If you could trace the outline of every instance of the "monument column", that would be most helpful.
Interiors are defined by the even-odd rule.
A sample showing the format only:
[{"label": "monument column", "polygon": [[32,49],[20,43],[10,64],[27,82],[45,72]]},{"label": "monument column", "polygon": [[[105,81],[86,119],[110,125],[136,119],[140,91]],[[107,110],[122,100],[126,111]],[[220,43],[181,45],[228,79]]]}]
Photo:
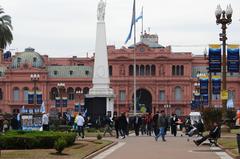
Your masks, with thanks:
[{"label": "monument column", "polygon": [[[105,102],[106,113],[111,112],[112,117],[113,115],[114,107],[113,109],[114,101],[114,95],[113,91],[110,87],[109,89],[110,81],[109,75],[108,60],[107,48],[106,37],[105,22],[104,20],[106,3],[102,0],[98,3],[97,18],[97,23],[96,38],[95,49],[94,66],[93,81],[92,79],[93,84],[93,88],[90,89],[89,94],[87,97],[90,98],[95,101],[100,98],[106,98],[103,100],[107,100]],[[97,104],[92,107],[98,107],[99,105],[98,106]],[[95,103],[97,102],[92,102]]]}]

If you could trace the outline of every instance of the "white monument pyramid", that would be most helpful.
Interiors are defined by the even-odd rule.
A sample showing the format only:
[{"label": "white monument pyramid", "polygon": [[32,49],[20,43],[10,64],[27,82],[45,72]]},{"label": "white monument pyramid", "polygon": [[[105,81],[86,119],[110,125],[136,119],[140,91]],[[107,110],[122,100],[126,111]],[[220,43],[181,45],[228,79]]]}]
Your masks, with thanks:
[{"label": "white monument pyramid", "polygon": [[114,94],[113,91],[110,87],[109,89],[110,81],[109,75],[108,60],[107,48],[106,37],[105,22],[104,20],[106,3],[102,0],[98,3],[97,18],[97,25],[96,38],[95,51],[94,64],[94,68],[93,81],[92,79],[93,84],[93,88],[90,89],[88,97],[106,97],[106,110],[107,112],[111,111],[113,116],[114,107],[113,109]]}]

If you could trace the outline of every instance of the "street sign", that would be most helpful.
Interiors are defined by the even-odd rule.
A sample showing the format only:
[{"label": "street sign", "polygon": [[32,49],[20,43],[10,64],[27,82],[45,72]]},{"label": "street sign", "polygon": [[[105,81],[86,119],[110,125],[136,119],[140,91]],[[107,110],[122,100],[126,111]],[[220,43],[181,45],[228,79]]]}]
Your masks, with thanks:
[{"label": "street sign", "polygon": [[228,98],[228,91],[226,90],[222,90],[221,93],[221,99],[223,100],[227,100]]},{"label": "street sign", "polygon": [[221,45],[217,44],[211,44],[213,45],[209,45],[209,71],[212,72],[221,72]]},{"label": "street sign", "polygon": [[239,72],[239,45],[228,45],[227,52],[227,64],[228,72]]}]

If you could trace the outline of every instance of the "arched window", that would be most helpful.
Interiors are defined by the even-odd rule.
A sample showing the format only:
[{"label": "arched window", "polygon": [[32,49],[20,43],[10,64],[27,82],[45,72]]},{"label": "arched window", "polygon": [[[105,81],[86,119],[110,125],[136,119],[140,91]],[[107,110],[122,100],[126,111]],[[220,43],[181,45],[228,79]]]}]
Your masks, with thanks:
[{"label": "arched window", "polygon": [[179,76],[180,74],[180,67],[181,66],[177,65],[176,70],[176,75]]},{"label": "arched window", "polygon": [[28,102],[28,94],[29,90],[26,86],[23,90],[24,97],[23,98],[25,99],[23,99],[25,103]]},{"label": "arched window", "polygon": [[175,65],[173,65],[172,68],[172,74],[174,77],[175,73]]},{"label": "arched window", "polygon": [[129,76],[133,76],[133,65],[130,65],[129,68]]},{"label": "arched window", "polygon": [[156,73],[154,72],[156,72],[155,65],[152,65],[151,68],[151,75],[154,76],[155,76]]},{"label": "arched window", "polygon": [[138,77],[139,73],[139,65],[136,65],[136,74]]},{"label": "arched window", "polygon": [[235,91],[231,90],[229,90],[228,93],[228,99],[230,99],[234,100],[235,98]]},{"label": "arched window", "polygon": [[148,65],[146,65],[146,75],[149,76],[150,74],[150,66]]},{"label": "arched window", "polygon": [[144,76],[145,73],[144,66],[145,65],[141,65],[140,68],[140,76]]},{"label": "arched window", "polygon": [[181,74],[183,77],[184,73],[184,67],[185,66],[181,65]]},{"label": "arched window", "polygon": [[56,98],[57,96],[58,98],[58,89],[55,87],[54,86],[51,90],[50,94],[50,98],[51,100],[55,100]]},{"label": "arched window", "polygon": [[112,66],[110,64],[109,69],[109,76],[112,76]]},{"label": "arched window", "polygon": [[68,100],[74,100],[74,89],[71,87],[70,86],[67,90]]},{"label": "arched window", "polygon": [[181,87],[177,86],[176,88],[175,86],[175,91],[174,92],[175,96],[175,100],[182,100],[182,91]]},{"label": "arched window", "polygon": [[83,90],[83,94],[88,94],[89,92],[89,88],[88,87],[84,87]]},{"label": "arched window", "polygon": [[19,88],[15,87],[13,90],[13,100],[15,101],[19,101],[20,99],[20,93]]},{"label": "arched window", "polygon": [[0,100],[3,100],[3,93],[1,87],[0,90]]},{"label": "arched window", "polygon": [[75,90],[75,92],[78,92],[82,90],[80,87],[77,87]]}]

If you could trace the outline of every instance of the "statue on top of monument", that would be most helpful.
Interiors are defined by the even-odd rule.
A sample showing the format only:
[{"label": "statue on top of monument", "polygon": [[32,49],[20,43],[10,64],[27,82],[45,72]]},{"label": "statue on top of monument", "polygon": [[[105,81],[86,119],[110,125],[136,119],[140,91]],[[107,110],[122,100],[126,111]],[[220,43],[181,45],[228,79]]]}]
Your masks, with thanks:
[{"label": "statue on top of monument", "polygon": [[105,13],[106,2],[102,1],[104,0],[99,0],[101,1],[98,3],[97,18],[98,21],[104,21]]}]

